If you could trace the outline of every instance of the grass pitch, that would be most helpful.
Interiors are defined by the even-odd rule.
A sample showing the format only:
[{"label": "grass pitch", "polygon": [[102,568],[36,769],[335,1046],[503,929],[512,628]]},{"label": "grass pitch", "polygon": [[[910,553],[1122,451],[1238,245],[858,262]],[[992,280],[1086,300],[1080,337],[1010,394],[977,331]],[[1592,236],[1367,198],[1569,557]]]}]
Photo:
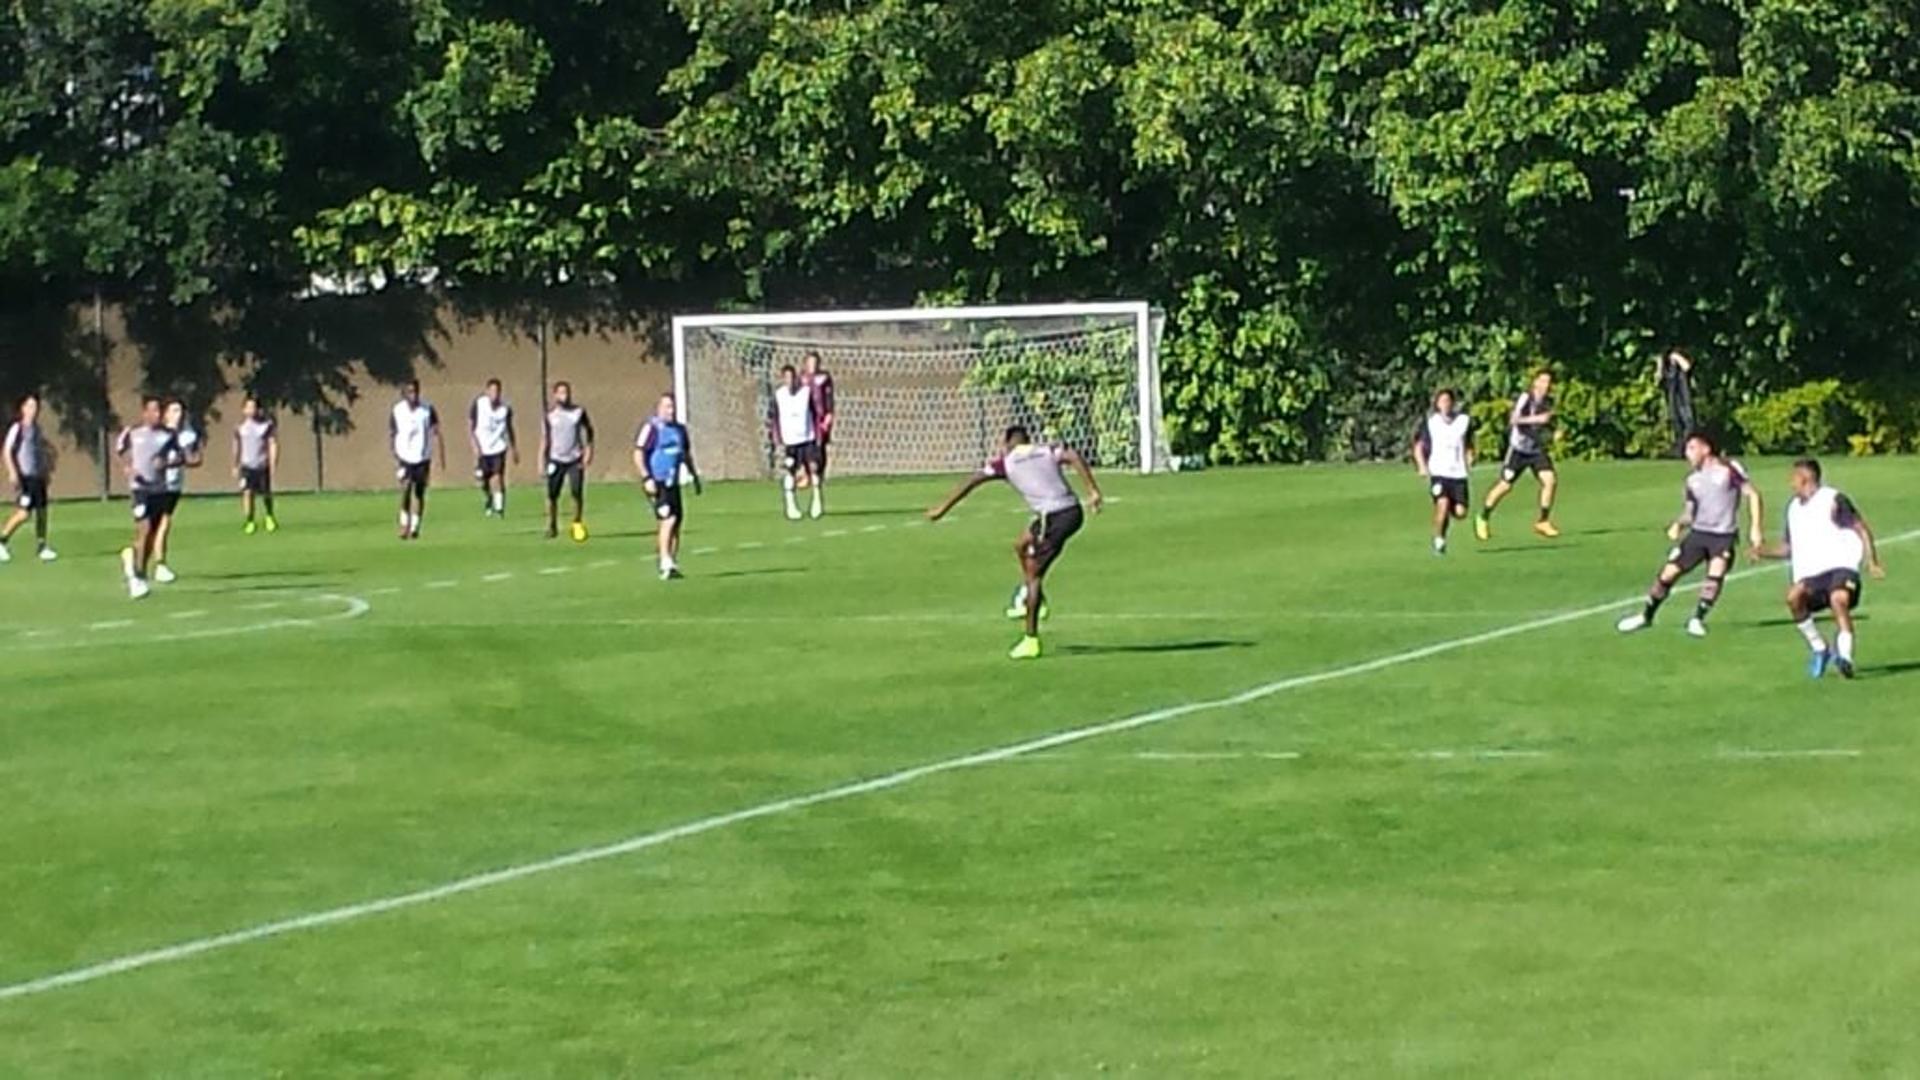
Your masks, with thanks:
[{"label": "grass pitch", "polygon": [[[1008,663],[1015,496],[989,489],[939,527],[917,523],[947,480],[839,483],[825,521],[787,524],[772,486],[723,486],[690,503],[685,582],[653,581],[644,507],[631,487],[590,490],[591,543],[540,540],[533,491],[517,491],[506,522],[484,520],[469,489],[436,490],[422,543],[396,542],[388,496],[285,498],[279,535],[241,537],[233,500],[189,500],[180,515],[175,585],[129,603],[116,578],[126,505],[56,507],[57,564],[0,566],[0,898],[0,1075],[803,1075],[1898,1074],[1920,1070],[1920,815],[1920,543],[1889,546],[1890,580],[1867,583],[1859,681],[1812,683],[1780,604],[1784,568],[1735,581],[1701,642],[1680,632],[1692,595],[1676,598],[1654,631],[1622,639],[1613,630],[1660,562],[1682,468],[1678,464],[1566,467],[1559,542],[1528,535],[1530,488],[1505,507],[1486,546],[1461,530],[1447,559],[1426,551],[1424,491],[1404,467],[1253,470],[1107,482],[1118,501],[1078,537],[1057,570],[1046,660]],[[43,977],[704,821],[713,827],[625,854],[30,993]],[[716,825],[722,815],[1143,713],[1160,722]],[[1885,540],[1920,526],[1912,461],[1831,463]],[[1758,462],[1778,529],[1785,466]],[[1269,694],[1181,715],[1164,710],[1265,686]]]}]

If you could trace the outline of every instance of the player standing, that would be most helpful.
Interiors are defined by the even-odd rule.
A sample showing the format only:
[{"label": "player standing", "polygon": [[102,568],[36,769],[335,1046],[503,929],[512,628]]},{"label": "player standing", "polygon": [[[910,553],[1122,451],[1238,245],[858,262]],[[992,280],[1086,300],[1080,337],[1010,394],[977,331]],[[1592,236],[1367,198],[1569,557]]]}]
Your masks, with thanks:
[{"label": "player standing", "polygon": [[964,481],[940,504],[926,512],[929,519],[937,522],[982,484],[1005,479],[1023,497],[1036,516],[1016,541],[1014,549],[1023,571],[1024,636],[1009,654],[1013,660],[1036,659],[1042,654],[1039,630],[1040,611],[1045,601],[1043,583],[1045,576],[1084,521],[1082,506],[1065,476],[1064,467],[1073,467],[1088,492],[1087,505],[1097,514],[1105,501],[1096,480],[1084,459],[1071,448],[1034,445],[1025,426],[1013,425],[1005,433],[1002,453],[989,461],[982,470]]},{"label": "player standing", "polygon": [[669,393],[659,399],[654,416],[643,421],[635,439],[634,462],[642,477],[642,485],[658,523],[657,544],[660,578],[666,580],[682,577],[677,560],[684,515],[681,483],[682,467],[692,479],[696,495],[702,492],[702,484],[694,462],[690,437],[684,425],[677,421],[675,396]]},{"label": "player standing", "polygon": [[1446,554],[1448,531],[1453,520],[1465,518],[1469,510],[1469,472],[1474,456],[1471,444],[1472,422],[1470,415],[1456,412],[1456,396],[1452,390],[1442,388],[1433,397],[1433,410],[1416,430],[1412,453],[1419,474],[1429,481],[1429,492],[1433,502],[1432,547],[1435,555]]},{"label": "player standing", "polygon": [[819,478],[824,482],[828,469],[829,446],[835,423],[835,396],[832,376],[824,370],[821,355],[816,351],[809,350],[802,358],[802,371],[804,380],[811,394],[817,430],[816,439],[816,467]]},{"label": "player standing", "polygon": [[279,452],[276,422],[265,414],[256,398],[249,396],[243,401],[241,422],[235,428],[232,441],[234,463],[233,472],[239,482],[244,515],[243,534],[252,536],[256,531],[256,500],[264,506],[264,527],[269,534],[277,531],[272,479],[277,467]]},{"label": "player standing", "polygon": [[1491,538],[1491,515],[1512,490],[1521,472],[1532,471],[1540,485],[1539,515],[1532,529],[1543,538],[1555,538],[1561,534],[1551,520],[1557,486],[1557,476],[1548,447],[1550,440],[1549,426],[1553,420],[1552,373],[1542,370],[1535,375],[1528,389],[1517,397],[1511,411],[1508,450],[1498,482],[1491,491],[1475,523],[1476,537],[1483,542]]},{"label": "player standing", "polygon": [[504,516],[507,481],[506,465],[510,454],[513,465],[519,465],[516,434],[514,429],[512,408],[503,401],[501,381],[491,377],[485,384],[483,393],[474,400],[469,410],[470,443],[476,458],[476,474],[483,496],[483,512],[485,516]]},{"label": "player standing", "polygon": [[151,592],[146,571],[152,558],[156,532],[171,516],[174,501],[166,489],[166,471],[185,459],[174,433],[164,425],[161,400],[150,395],[142,399],[142,423],[123,430],[116,441],[116,453],[123,460],[131,494],[131,510],[135,525],[132,545],[121,551],[123,570],[131,598],[139,600]]},{"label": "player standing", "polygon": [[166,511],[155,523],[152,544],[153,580],[161,584],[171,584],[178,579],[168,562],[172,526],[184,491],[185,469],[199,467],[204,461],[202,443],[199,434],[186,419],[184,403],[177,399],[167,399],[163,413],[163,425],[174,434],[178,453],[175,460],[165,469],[164,482],[167,502]]},{"label": "player standing", "polygon": [[587,539],[584,521],[584,476],[593,459],[594,429],[587,410],[573,402],[569,383],[563,381],[553,384],[552,405],[544,417],[540,454],[545,463],[547,492],[547,538],[557,537],[558,500],[563,486],[570,488],[573,507],[571,534],[575,542]]},{"label": "player standing", "polygon": [[1667,529],[1669,539],[1677,542],[1652,584],[1643,612],[1622,618],[1616,628],[1625,634],[1648,627],[1680,578],[1704,563],[1707,571],[1694,611],[1685,628],[1695,638],[1707,636],[1706,619],[1717,601],[1734,562],[1739,528],[1739,509],[1743,498],[1748,509],[1750,549],[1756,553],[1763,551],[1763,499],[1740,465],[1721,456],[1711,436],[1696,432],[1688,435],[1682,448],[1691,469],[1685,481],[1683,512]]},{"label": "player standing", "polygon": [[0,564],[12,560],[8,545],[17,530],[31,517],[34,522],[38,558],[43,562],[54,562],[58,556],[48,544],[49,484],[51,474],[52,454],[39,425],[39,397],[30,392],[19,400],[15,420],[6,431],[0,450],[15,497],[15,506],[0,529]]},{"label": "player standing", "polygon": [[812,390],[802,383],[798,372],[791,364],[780,368],[781,381],[774,389],[768,415],[769,433],[782,458],[785,474],[782,481],[786,517],[790,520],[799,520],[802,516],[795,499],[796,477],[804,473],[812,490],[811,517],[817,519],[823,515],[823,481],[818,464],[817,447],[818,427]]},{"label": "player standing", "polygon": [[402,399],[391,408],[389,428],[392,451],[397,463],[396,475],[400,486],[399,537],[403,540],[419,538],[435,451],[441,470],[446,468],[445,444],[437,411],[432,405],[421,400],[418,380],[409,380],[403,387]]},{"label": "player standing", "polygon": [[[1789,501],[1783,543],[1761,552],[1763,558],[1789,558],[1792,582],[1785,599],[1790,614],[1812,653],[1808,672],[1816,679],[1823,676],[1831,663],[1846,679],[1854,676],[1855,613],[1862,599],[1861,565],[1863,556],[1874,578],[1886,576],[1873,533],[1863,515],[1846,495],[1824,484],[1820,462],[1809,457],[1794,462],[1791,472],[1793,498]],[[1814,615],[1830,609],[1838,629],[1836,659],[1816,626]]]}]

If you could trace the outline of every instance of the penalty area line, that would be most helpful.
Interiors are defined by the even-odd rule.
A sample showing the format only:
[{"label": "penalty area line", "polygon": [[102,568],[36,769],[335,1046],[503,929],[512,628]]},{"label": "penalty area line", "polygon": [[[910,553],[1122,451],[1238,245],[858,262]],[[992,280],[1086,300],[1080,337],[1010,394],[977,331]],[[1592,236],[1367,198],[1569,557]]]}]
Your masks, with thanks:
[{"label": "penalty area line", "polygon": [[[1590,605],[1361,661],[1270,681],[1227,696],[1178,704],[935,761],[804,794],[769,801],[612,842],[460,878],[435,886],[330,908],[152,949],[1,986],[0,1001],[19,999],[263,941],[428,904],[564,870],[622,857],[743,824],[908,786],[930,778],[988,766],[1087,741],[1156,726],[1193,715],[1236,708],[1292,691],[1354,678],[1616,611],[1637,601],[1637,596]],[[1918,529],[1882,541],[1882,546],[1920,538]],[[1729,576],[1748,577],[1774,569],[1759,565]],[[1698,584],[1674,591],[1693,591]]]}]

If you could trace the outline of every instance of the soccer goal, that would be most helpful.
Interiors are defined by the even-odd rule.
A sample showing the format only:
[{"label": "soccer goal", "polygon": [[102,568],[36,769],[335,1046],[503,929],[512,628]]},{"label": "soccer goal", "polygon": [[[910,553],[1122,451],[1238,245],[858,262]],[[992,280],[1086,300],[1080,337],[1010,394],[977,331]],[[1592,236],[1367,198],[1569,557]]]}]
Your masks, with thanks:
[{"label": "soccer goal", "polygon": [[1144,302],[681,316],[672,325],[675,389],[704,476],[745,480],[770,475],[774,458],[765,415],[782,366],[802,367],[808,353],[817,353],[836,390],[830,466],[837,476],[961,471],[976,467],[996,449],[1006,427],[1019,422],[1041,438],[1072,446],[1098,467],[1152,470],[1165,467],[1158,362],[1162,317]]}]

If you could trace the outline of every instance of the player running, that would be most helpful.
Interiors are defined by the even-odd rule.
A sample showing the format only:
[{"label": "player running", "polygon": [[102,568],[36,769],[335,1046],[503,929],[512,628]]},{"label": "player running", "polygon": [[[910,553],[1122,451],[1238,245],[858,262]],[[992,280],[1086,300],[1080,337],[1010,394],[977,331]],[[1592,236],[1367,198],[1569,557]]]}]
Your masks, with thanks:
[{"label": "player running", "polygon": [[152,580],[161,584],[171,584],[178,579],[168,562],[172,526],[184,493],[185,469],[200,467],[204,461],[202,440],[198,432],[186,420],[184,403],[177,399],[167,399],[163,412],[163,425],[174,434],[179,451],[176,461],[165,469],[164,483],[167,494],[167,512],[155,522],[152,544]]},{"label": "player running", "polygon": [[1551,372],[1542,370],[1535,375],[1528,389],[1516,398],[1511,412],[1507,455],[1503,463],[1499,481],[1493,488],[1475,522],[1476,537],[1483,542],[1491,538],[1491,515],[1511,491],[1522,472],[1531,471],[1540,484],[1539,515],[1533,527],[1535,533],[1544,538],[1556,538],[1561,534],[1551,520],[1557,486],[1557,476],[1549,450],[1550,428],[1554,415]]},{"label": "player running", "polygon": [[823,483],[827,475],[829,446],[835,422],[834,382],[831,375],[824,370],[821,355],[816,351],[809,350],[802,358],[802,376],[811,394],[817,429],[815,449],[817,472]]},{"label": "player running", "polygon": [[681,485],[682,468],[692,480],[696,496],[702,492],[702,484],[694,462],[690,437],[685,426],[677,421],[675,396],[669,392],[659,399],[654,416],[643,421],[636,435],[633,461],[642,478],[642,486],[658,523],[657,548],[661,581],[682,577],[677,561],[684,515]]},{"label": "player running", "polygon": [[410,380],[403,386],[402,399],[392,406],[389,424],[391,447],[397,466],[396,475],[400,490],[399,517],[399,539],[406,540],[419,539],[435,452],[441,471],[446,469],[445,445],[437,409],[421,400],[419,380]]},{"label": "player running", "polygon": [[803,384],[797,371],[791,364],[780,368],[781,381],[774,389],[768,413],[769,432],[774,446],[778,448],[785,471],[782,481],[786,518],[797,521],[802,517],[795,498],[796,478],[803,474],[812,490],[810,517],[817,519],[824,514],[823,493],[824,482],[818,464],[818,419],[815,412],[813,391]]},{"label": "player running", "polygon": [[[1824,484],[1820,462],[1810,457],[1794,462],[1791,472],[1792,499],[1788,503],[1784,542],[1761,552],[1762,557],[1790,560],[1792,583],[1785,598],[1789,612],[1812,653],[1808,673],[1817,680],[1833,665],[1846,678],[1854,678],[1855,613],[1862,599],[1861,561],[1864,557],[1873,578],[1885,577],[1874,534],[1863,515],[1846,495]],[[1817,627],[1814,615],[1830,609],[1838,629],[1836,658]]]},{"label": "player running", "polygon": [[279,451],[276,422],[265,414],[256,398],[249,396],[243,401],[242,418],[232,434],[233,474],[239,483],[244,516],[243,533],[250,536],[256,534],[256,501],[264,507],[264,527],[269,534],[278,530],[275,512],[272,478],[277,466]]},{"label": "player running", "polygon": [[135,525],[132,545],[121,551],[123,571],[131,597],[138,601],[151,593],[146,574],[153,555],[156,530],[172,516],[174,498],[167,490],[166,471],[186,460],[175,433],[165,426],[161,399],[149,395],[142,399],[142,423],[123,430],[116,441],[116,453],[123,462],[131,493],[131,510]]},{"label": "player running", "polygon": [[11,561],[9,542],[18,529],[30,518],[34,521],[37,554],[41,562],[52,562],[58,558],[48,541],[49,485],[52,469],[52,453],[39,425],[40,400],[36,394],[28,393],[18,403],[15,421],[9,426],[0,445],[0,451],[16,503],[0,530],[0,563]]},{"label": "player running", "polygon": [[520,464],[512,408],[503,401],[501,380],[491,377],[485,384],[483,393],[474,400],[468,413],[470,441],[476,460],[475,475],[483,495],[483,515],[504,517],[507,485],[506,466],[510,455],[513,465]]},{"label": "player running", "polygon": [[1097,514],[1105,501],[1091,470],[1083,458],[1071,448],[1034,445],[1026,428],[1016,424],[1005,431],[1003,451],[979,472],[962,482],[943,502],[927,512],[928,519],[937,522],[977,488],[994,480],[1007,480],[1025,500],[1036,516],[1014,545],[1023,572],[1024,636],[1008,655],[1014,660],[1037,659],[1042,653],[1038,627],[1044,601],[1043,578],[1084,522],[1082,507],[1063,471],[1068,465],[1078,473],[1087,492],[1087,505]]},{"label": "player running", "polygon": [[1416,430],[1412,452],[1419,475],[1428,480],[1433,506],[1432,550],[1436,556],[1446,554],[1450,526],[1453,520],[1465,518],[1469,510],[1469,471],[1475,457],[1471,442],[1472,420],[1469,415],[1456,412],[1456,396],[1451,389],[1440,389],[1433,398],[1433,410]]},{"label": "player running", "polygon": [[546,536],[550,539],[557,536],[558,501],[563,486],[570,489],[573,508],[571,535],[575,541],[584,541],[587,535],[584,520],[584,476],[593,459],[594,429],[587,410],[573,402],[569,383],[562,381],[554,384],[552,391],[552,406],[544,416],[541,444],[541,459],[545,462],[547,493],[547,523]]},{"label": "player running", "polygon": [[1743,498],[1747,508],[1750,549],[1757,554],[1763,550],[1763,499],[1739,464],[1722,456],[1710,436],[1697,432],[1688,435],[1682,449],[1692,469],[1684,483],[1684,511],[1667,529],[1669,539],[1677,542],[1652,584],[1643,612],[1625,617],[1616,626],[1620,632],[1631,633],[1648,627],[1680,578],[1704,563],[1707,574],[1685,632],[1698,639],[1707,635],[1706,619],[1719,598],[1734,561],[1739,529],[1739,509]]}]

